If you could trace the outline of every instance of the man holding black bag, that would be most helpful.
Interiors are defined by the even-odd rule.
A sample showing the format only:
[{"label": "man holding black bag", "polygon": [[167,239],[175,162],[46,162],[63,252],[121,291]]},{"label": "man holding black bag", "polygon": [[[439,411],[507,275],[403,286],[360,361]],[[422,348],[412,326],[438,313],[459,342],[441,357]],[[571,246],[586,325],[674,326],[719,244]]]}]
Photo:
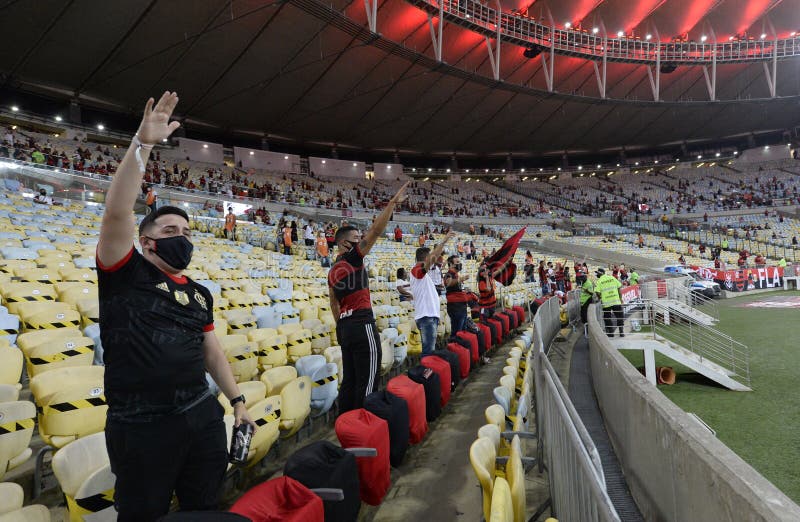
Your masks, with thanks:
[{"label": "man holding black bag", "polygon": [[205,376],[207,370],[234,407],[235,424],[252,423],[226,357],[213,330],[213,303],[210,291],[183,275],[183,270],[189,265],[193,249],[187,213],[176,207],[165,206],[147,214],[138,228],[141,254],[131,244],[135,234],[133,210],[150,150],[173,132],[180,124],[168,121],[178,101],[177,94],[166,92],[155,106],[152,98],[147,102],[140,128],[119,166],[108,191],[97,251],[101,333],[105,367],[105,395],[109,405],[105,434],[111,469],[116,478],[114,499],[119,521],[149,522],[167,514],[174,491],[182,510],[216,510],[219,492],[228,461],[222,406],[210,392]]}]

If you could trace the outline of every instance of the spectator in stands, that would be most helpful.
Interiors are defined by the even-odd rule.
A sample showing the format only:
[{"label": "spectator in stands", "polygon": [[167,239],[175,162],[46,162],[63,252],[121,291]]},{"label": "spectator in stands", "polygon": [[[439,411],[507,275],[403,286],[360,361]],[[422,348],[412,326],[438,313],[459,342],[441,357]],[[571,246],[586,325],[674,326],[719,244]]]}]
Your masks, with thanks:
[{"label": "spectator in stands", "polygon": [[296,221],[292,220],[290,225],[291,231],[291,237],[292,245],[298,243],[299,239],[298,231],[298,227]]},{"label": "spectator in stands", "polygon": [[353,226],[342,227],[336,232],[335,241],[339,249],[339,256],[329,272],[328,277],[331,311],[336,322],[336,335],[342,349],[343,378],[339,394],[339,411],[343,413],[361,407],[365,396],[375,391],[380,381],[379,374],[381,357],[380,340],[371,305],[368,274],[364,262],[364,258],[384,231],[396,205],[403,202],[408,184],[406,182],[389,201],[370,229],[363,235]]},{"label": "spectator in stands", "polygon": [[149,210],[149,212],[154,212],[157,208],[157,193],[152,185],[147,185],[147,191],[145,195],[145,203]]},{"label": "spectator in stands", "polygon": [[232,241],[235,241],[236,223],[236,217],[233,211],[232,206],[228,206],[228,213],[225,217],[224,233],[226,238]]},{"label": "spectator in stands", "polygon": [[53,204],[53,200],[47,193],[46,189],[41,188],[38,193],[33,199],[33,203],[41,204],[49,206]]},{"label": "spectator in stands", "polygon": [[394,240],[399,243],[403,243],[403,233],[399,225],[399,224],[395,226],[394,233]]},{"label": "spectator in stands", "polygon": [[630,272],[628,277],[628,281],[631,286],[637,285],[640,277],[638,273],[636,272],[635,268],[631,267]]},{"label": "spectator in stands", "polygon": [[304,232],[304,240],[305,246],[310,247],[314,246],[315,242],[315,232],[314,221],[310,220],[303,228]]},{"label": "spectator in stands", "polygon": [[451,336],[454,338],[457,332],[464,330],[467,318],[467,304],[469,301],[469,297],[462,287],[462,283],[468,279],[468,275],[463,275],[460,273],[463,268],[460,257],[456,255],[451,255],[447,260],[448,266],[448,270],[443,277],[447,303],[447,313],[451,320]]},{"label": "spectator in stands", "polygon": [[[437,330],[440,318],[440,306],[439,293],[436,289],[435,283],[430,273],[436,262],[441,255],[447,242],[455,236],[455,232],[447,232],[443,241],[435,246],[432,251],[429,247],[419,247],[415,254],[416,264],[412,269],[410,282],[411,292],[414,297],[415,311],[414,316],[416,324],[420,332],[422,345],[422,357],[429,355],[435,348]],[[441,274],[438,278],[441,282]]]},{"label": "spectator in stands", "polygon": [[31,155],[31,160],[35,163],[40,165],[45,163],[45,159],[44,154],[40,151],[41,150],[35,149]]},{"label": "spectator in stands", "polygon": [[400,300],[401,302],[413,300],[413,295],[410,289],[410,284],[407,272],[405,268],[398,268],[396,274],[396,288],[400,296]]},{"label": "spectator in stands", "polygon": [[324,231],[319,231],[318,236],[316,240],[316,250],[317,258],[320,262],[322,267],[330,267],[330,258],[328,244],[325,235]]},{"label": "spectator in stands", "polygon": [[436,259],[434,263],[430,268],[428,274],[434,284],[435,287],[438,294],[441,295],[444,293],[444,289],[442,272],[442,268],[444,264],[444,257],[440,254]]},{"label": "spectator in stands", "polygon": [[511,261],[511,256],[507,261],[493,270],[489,269],[488,265],[484,262],[479,266],[478,277],[479,304],[480,310],[481,320],[485,321],[493,316],[496,304],[495,285],[495,278],[502,273],[502,272]]},{"label": "spectator in stands", "polygon": [[335,239],[334,241],[336,230],[332,222],[329,222],[325,228],[325,237],[328,244],[329,251],[333,249],[335,245]]},{"label": "spectator in stands", "polygon": [[286,221],[282,230],[283,255],[291,255],[291,249],[293,244],[292,233],[292,229],[289,223]]},{"label": "spectator in stands", "polygon": [[621,284],[617,279],[610,275],[606,274],[604,268],[598,268],[596,272],[597,280],[595,284],[595,292],[599,297],[602,304],[605,328],[605,332],[609,337],[613,337],[616,329],[618,328],[620,337],[624,337],[624,316],[622,305],[620,290]]},{"label": "spectator in stands", "polygon": [[212,293],[182,274],[189,264],[193,248],[187,213],[176,207],[164,207],[147,215],[139,226],[140,255],[130,242],[135,232],[132,214],[150,150],[173,132],[180,124],[168,121],[178,100],[174,93],[165,93],[153,108],[153,98],[147,101],[142,122],[109,187],[97,251],[98,282],[105,369],[104,393],[108,404],[105,434],[111,468],[116,477],[114,497],[119,522],[155,520],[168,512],[174,490],[182,510],[216,510],[220,486],[227,466],[227,441],[222,409],[216,397],[210,394],[205,371],[209,373],[233,406],[236,426],[245,421],[255,428],[214,329]]},{"label": "spectator in stands", "polygon": [[581,307],[581,319],[584,325],[588,325],[588,308],[591,303],[595,291],[594,284],[589,277],[583,277],[581,285],[580,303]]}]

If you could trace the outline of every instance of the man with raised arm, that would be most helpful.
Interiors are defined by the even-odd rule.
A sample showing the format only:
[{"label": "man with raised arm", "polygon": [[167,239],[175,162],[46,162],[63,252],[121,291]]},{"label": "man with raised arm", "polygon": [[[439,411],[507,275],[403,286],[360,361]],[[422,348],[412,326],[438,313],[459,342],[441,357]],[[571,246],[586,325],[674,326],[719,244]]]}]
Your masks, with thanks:
[{"label": "man with raised arm", "polygon": [[416,250],[416,264],[411,271],[411,292],[414,297],[415,312],[414,316],[416,324],[420,332],[422,345],[422,357],[430,354],[435,348],[437,331],[440,320],[440,297],[430,273],[431,268],[442,253],[447,242],[455,236],[455,232],[449,231],[443,241],[435,246],[433,250],[427,247],[421,247]]},{"label": "man with raised arm", "polygon": [[149,99],[138,131],[117,170],[107,194],[97,253],[101,332],[105,367],[105,395],[109,406],[105,433],[111,468],[116,477],[115,502],[119,521],[152,522],[167,513],[174,491],[182,510],[216,510],[219,491],[227,465],[227,441],[222,407],[210,391],[204,374],[207,370],[234,407],[235,424],[252,423],[224,352],[213,330],[213,304],[210,292],[181,273],[190,263],[193,248],[187,213],[176,207],[164,206],[148,214],[137,229],[141,254],[134,249],[135,221],[133,211],[151,148],[169,136],[180,124],[168,121],[179,99],[175,93],[165,92],[157,103]]},{"label": "man with raised arm", "polygon": [[397,205],[405,199],[406,183],[398,191],[364,235],[354,226],[343,226],[335,233],[335,242],[338,246],[339,254],[328,275],[329,292],[331,311],[336,322],[337,339],[342,349],[343,378],[339,394],[339,409],[341,413],[362,407],[364,397],[378,389],[381,356],[381,344],[371,305],[368,276],[364,262],[364,258],[384,231]]}]

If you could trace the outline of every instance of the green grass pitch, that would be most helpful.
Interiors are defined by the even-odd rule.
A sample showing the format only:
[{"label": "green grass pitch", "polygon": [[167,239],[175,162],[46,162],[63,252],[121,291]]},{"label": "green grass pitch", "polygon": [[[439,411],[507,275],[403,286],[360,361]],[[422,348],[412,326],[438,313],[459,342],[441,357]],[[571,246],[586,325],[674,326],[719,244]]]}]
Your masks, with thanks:
[{"label": "green grass pitch", "polygon": [[[701,376],[665,358],[656,356],[656,366],[672,366],[678,373],[678,380],[674,386],[659,386],[660,390],[677,405],[686,411],[695,413],[717,432],[718,438],[796,502],[800,502],[800,406],[800,308],[744,308],[741,304],[778,297],[798,297],[800,293],[779,291],[719,301],[720,321],[717,328],[750,347],[750,367],[752,392],[734,392],[720,387]],[[643,352],[621,351],[637,367],[643,366]]]}]

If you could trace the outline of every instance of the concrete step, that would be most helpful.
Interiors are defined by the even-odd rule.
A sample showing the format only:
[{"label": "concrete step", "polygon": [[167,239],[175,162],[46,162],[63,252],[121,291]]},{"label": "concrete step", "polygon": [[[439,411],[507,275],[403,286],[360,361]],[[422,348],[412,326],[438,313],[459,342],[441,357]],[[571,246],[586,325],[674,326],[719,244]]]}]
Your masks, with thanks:
[{"label": "concrete step", "polygon": [[673,299],[660,299],[653,302],[659,307],[666,310],[675,312],[684,316],[687,318],[692,320],[699,324],[706,326],[714,326],[717,322],[717,320],[711,316],[683,302]]}]

